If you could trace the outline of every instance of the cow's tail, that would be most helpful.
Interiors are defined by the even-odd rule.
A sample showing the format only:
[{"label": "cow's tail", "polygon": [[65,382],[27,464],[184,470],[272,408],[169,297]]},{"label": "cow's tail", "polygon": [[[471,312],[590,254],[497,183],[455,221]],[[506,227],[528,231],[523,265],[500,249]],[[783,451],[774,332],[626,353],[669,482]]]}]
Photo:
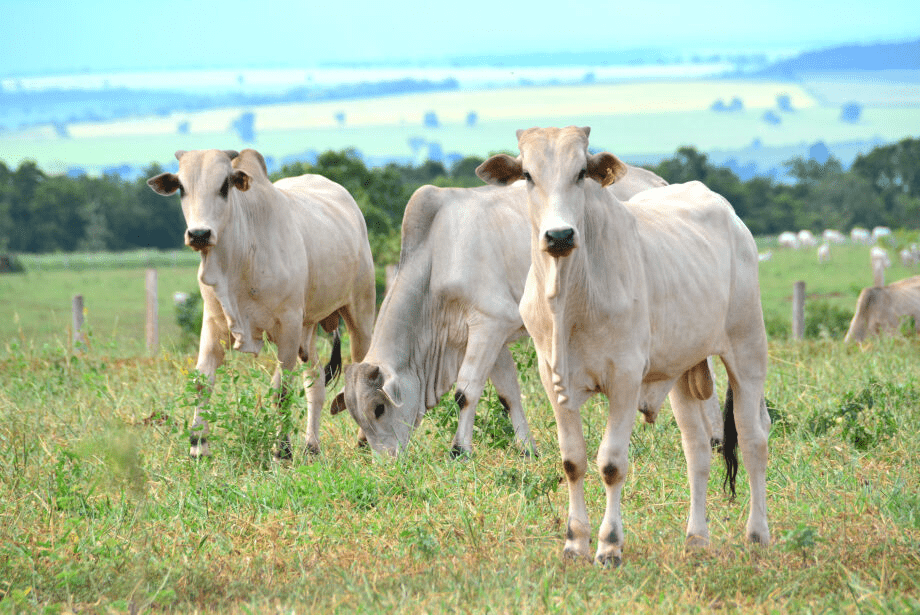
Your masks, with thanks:
[{"label": "cow's tail", "polygon": [[726,392],[724,410],[724,431],[722,447],[722,452],[726,467],[726,474],[723,483],[723,490],[727,488],[731,494],[731,498],[734,499],[736,494],[736,478],[738,470],[737,448],[738,440],[738,436],[735,422],[733,404],[733,392],[730,383]]},{"label": "cow's tail", "polygon": [[334,382],[341,374],[342,366],[341,343],[339,331],[337,327],[333,332],[333,344],[330,359],[324,369],[325,385],[328,386]]}]

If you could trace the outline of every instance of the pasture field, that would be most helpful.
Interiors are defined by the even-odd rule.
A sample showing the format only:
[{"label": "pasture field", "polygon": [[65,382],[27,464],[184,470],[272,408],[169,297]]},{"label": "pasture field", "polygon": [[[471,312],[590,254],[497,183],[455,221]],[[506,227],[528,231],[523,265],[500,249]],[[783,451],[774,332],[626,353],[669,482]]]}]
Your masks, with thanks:
[{"label": "pasture field", "polygon": [[27,269],[25,273],[0,275],[0,357],[26,349],[70,348],[68,331],[71,327],[71,302],[74,295],[83,294],[85,326],[90,346],[113,356],[130,356],[145,352],[145,269],[148,264],[158,270],[158,317],[160,342],[167,347],[183,343],[182,334],[176,322],[173,294],[177,292],[197,292],[197,268],[200,257],[190,250],[166,253],[150,253],[34,256],[20,257]]},{"label": "pasture field", "polygon": [[[920,610],[920,436],[920,341],[917,337],[878,339],[856,347],[828,338],[797,342],[773,338],[766,393],[774,419],[767,479],[772,545],[762,549],[743,540],[748,498],[743,470],[734,503],[722,491],[723,463],[715,458],[709,491],[710,547],[687,550],[683,538],[689,498],[679,432],[666,406],[656,424],[636,424],[623,503],[626,543],[623,566],[613,570],[561,559],[567,499],[552,413],[537,376],[533,348],[527,339],[514,346],[526,409],[541,456],[527,462],[509,444],[513,434],[493,391],[483,397],[474,435],[474,455],[462,462],[448,454],[457,414],[450,395],[427,415],[402,458],[386,462],[356,447],[356,426],[348,415],[323,416],[321,455],[309,459],[297,445],[293,463],[278,465],[268,461],[276,423],[267,388],[274,357],[229,355],[211,401],[214,458],[191,463],[186,430],[194,402],[193,355],[185,346],[168,346],[154,358],[142,357],[142,325],[132,353],[120,338],[75,354],[59,336],[31,340],[16,332],[0,358],[0,612],[253,612],[690,613],[913,613]],[[774,258],[761,264],[765,309],[782,309],[795,279],[807,278],[810,291],[823,292],[814,251],[774,251]],[[868,274],[868,248],[848,247],[828,279],[829,292],[852,292]],[[597,451],[606,412],[603,397],[594,397],[582,410],[589,451]],[[143,295],[142,268],[89,271],[111,301],[118,301],[118,274],[129,274]],[[585,479],[589,512],[596,529],[603,510],[603,484],[594,471]],[[43,277],[29,285],[2,287],[3,298],[41,291]],[[89,272],[43,271],[58,284]],[[848,259],[864,262],[847,278],[844,266]],[[718,368],[718,389],[724,392],[725,374]],[[3,340],[10,340],[5,314]],[[305,408],[297,397],[295,416]]]}]

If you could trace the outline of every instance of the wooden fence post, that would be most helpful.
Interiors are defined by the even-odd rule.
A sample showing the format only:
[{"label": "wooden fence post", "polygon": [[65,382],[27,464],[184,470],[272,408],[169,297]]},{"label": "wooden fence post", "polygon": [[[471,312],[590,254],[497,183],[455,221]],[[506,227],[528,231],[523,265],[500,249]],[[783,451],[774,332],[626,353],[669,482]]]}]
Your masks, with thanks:
[{"label": "wooden fence post", "polygon": [[803,281],[797,281],[794,285],[793,293],[792,316],[792,334],[794,339],[800,340],[804,339],[805,319],[804,311],[806,294],[806,283]]},{"label": "wooden fence post", "polygon": [[84,300],[83,295],[79,294],[72,297],[72,339],[75,348],[82,351],[87,349],[87,341],[82,331],[84,323]]},{"label": "wooden fence post", "polygon": [[146,347],[148,354],[155,354],[158,349],[158,325],[157,270],[149,267],[146,271],[145,281],[146,297]]}]

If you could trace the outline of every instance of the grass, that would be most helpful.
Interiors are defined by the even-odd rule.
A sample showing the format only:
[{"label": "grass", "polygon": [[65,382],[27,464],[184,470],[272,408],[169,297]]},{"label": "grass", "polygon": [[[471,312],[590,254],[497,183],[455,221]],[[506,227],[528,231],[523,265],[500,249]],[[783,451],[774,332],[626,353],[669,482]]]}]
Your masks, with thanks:
[{"label": "grass", "polygon": [[[682,542],[688,499],[679,432],[666,410],[656,425],[639,425],[632,439],[630,468],[623,503],[627,542],[623,567],[611,571],[561,559],[566,502],[552,416],[535,373],[525,371],[522,378],[527,410],[542,456],[530,462],[479,433],[473,458],[461,463],[449,457],[450,430],[437,417],[454,411],[446,402],[421,424],[405,457],[388,464],[355,447],[355,424],[345,415],[324,418],[321,456],[308,460],[300,450],[289,467],[265,463],[268,448],[242,445],[217,422],[213,458],[196,464],[187,458],[189,356],[176,354],[113,361],[93,353],[78,357],[55,351],[6,358],[0,377],[0,594],[0,611],[134,612],[152,610],[215,612],[676,612],[723,610],[730,612],[911,612],[920,607],[920,481],[912,461],[920,452],[914,424],[919,420],[918,341],[888,338],[861,350],[830,341],[773,343],[767,395],[780,414],[772,433],[767,492],[774,543],[766,550],[745,544],[746,493],[733,502],[720,492],[721,468],[711,478],[709,513],[713,543],[709,549],[686,551]],[[220,379],[214,396],[240,408],[236,429],[262,409],[271,358],[234,357]],[[812,417],[836,417],[850,394],[865,390],[878,408],[885,408],[898,427],[864,447],[854,446],[843,433],[849,419],[835,420],[820,435],[810,428]],[[583,409],[589,447],[595,451],[602,430],[603,402],[597,397]],[[590,475],[586,488],[591,519],[598,524],[604,500],[600,479]],[[515,351],[521,363],[533,352],[528,342]],[[872,411],[851,420],[872,422]]]},{"label": "grass", "polygon": [[[27,337],[23,318],[0,363],[0,612],[473,612],[611,613],[760,612],[908,613],[920,610],[920,479],[914,461],[920,454],[920,341],[917,337],[876,339],[859,347],[824,337],[803,342],[772,339],[766,393],[774,415],[768,476],[768,502],[773,544],[765,550],[745,543],[746,488],[733,503],[721,491],[722,467],[716,460],[709,490],[710,548],[687,551],[683,537],[689,497],[679,432],[666,407],[656,425],[638,424],[631,441],[631,464],[622,502],[626,541],[623,566],[612,571],[561,559],[567,499],[552,413],[536,374],[532,345],[526,339],[515,347],[525,406],[541,457],[525,462],[508,443],[507,422],[492,391],[480,406],[472,458],[453,461],[448,451],[457,413],[449,395],[423,420],[403,458],[387,463],[356,447],[356,426],[346,414],[323,417],[321,455],[309,459],[295,438],[295,460],[286,466],[271,463],[270,352],[258,358],[230,354],[212,398],[214,458],[196,463],[189,461],[187,429],[194,403],[191,350],[167,344],[157,357],[143,357],[138,343],[122,337],[74,354],[61,327]],[[778,253],[760,267],[766,309],[781,309],[794,279],[824,280],[829,289],[858,287],[862,269],[868,277],[868,247],[839,254],[840,270],[820,268],[811,251]],[[103,287],[86,295],[108,298],[88,305],[134,301],[121,287],[136,278],[139,296],[143,295],[142,269],[31,272],[2,292],[40,302],[49,283]],[[590,456],[595,452],[603,429],[604,399],[595,396],[582,410]],[[587,506],[596,531],[603,510],[603,484],[592,471],[586,481]],[[304,399],[297,397],[294,418],[303,411]],[[718,370],[718,389],[724,391],[725,374]]]},{"label": "grass", "polygon": [[63,255],[32,257],[21,257],[27,272],[0,276],[0,340],[0,356],[24,347],[35,349],[57,346],[68,347],[71,327],[71,306],[73,295],[84,295],[85,326],[90,345],[114,356],[131,356],[143,352],[145,344],[145,271],[147,263],[157,268],[159,332],[161,345],[172,346],[182,343],[182,334],[176,322],[172,295],[176,292],[197,292],[197,254],[191,261],[185,252],[151,254],[140,252],[126,255]]}]

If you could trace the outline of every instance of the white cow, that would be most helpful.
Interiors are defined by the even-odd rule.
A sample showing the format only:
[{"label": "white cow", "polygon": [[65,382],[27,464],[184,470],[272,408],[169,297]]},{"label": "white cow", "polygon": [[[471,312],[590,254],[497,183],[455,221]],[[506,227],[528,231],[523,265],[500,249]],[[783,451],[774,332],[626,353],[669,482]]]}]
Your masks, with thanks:
[{"label": "white cow", "polygon": [[[422,186],[410,199],[403,218],[400,266],[379,313],[369,351],[363,362],[345,368],[345,387],[331,406],[333,414],[347,408],[375,450],[393,455],[405,446],[426,410],[432,407],[453,384],[460,417],[452,448],[454,455],[471,453],[475,410],[487,378],[492,380],[502,405],[508,410],[519,446],[529,455],[535,447],[522,406],[515,365],[506,345],[525,334],[518,308],[530,262],[529,223],[525,185],[520,181],[511,187],[445,188]],[[611,188],[623,200],[649,187],[668,185],[662,178],[644,169],[631,166],[623,179]],[[723,439],[716,395],[707,400],[706,410],[714,441]]]},{"label": "white cow", "polygon": [[913,319],[914,333],[920,325],[920,276],[914,276],[883,287],[876,286],[864,288],[858,297],[855,314],[852,319],[844,342],[862,342],[868,337],[878,335],[892,335],[905,330],[905,319]]},{"label": "white cow", "polygon": [[796,233],[788,231],[780,233],[777,239],[778,246],[786,248],[797,249],[799,248],[799,239]]},{"label": "white cow", "polygon": [[817,244],[817,239],[811,231],[807,230],[800,230],[797,235],[800,248],[801,247],[815,247]]},{"label": "white cow", "polygon": [[845,242],[845,238],[843,234],[836,230],[832,229],[825,229],[822,234],[823,239],[827,242],[837,244],[841,244]]},{"label": "white cow", "polygon": [[879,287],[884,286],[885,269],[891,267],[891,262],[887,250],[878,246],[873,246],[870,251],[870,264],[873,272],[874,286]]},{"label": "white cow", "polygon": [[878,226],[872,229],[871,239],[873,243],[877,242],[881,239],[892,235],[892,232],[890,228],[882,226]]},{"label": "white cow", "polygon": [[829,262],[831,254],[829,244],[826,242],[817,248],[817,258],[819,263],[825,263]]},{"label": "white cow", "polygon": [[853,227],[850,232],[851,242],[861,244],[868,245],[872,242],[871,233],[867,229],[860,227]]},{"label": "white cow", "polygon": [[706,357],[720,354],[727,371],[731,394],[727,395],[724,452],[732,481],[738,468],[734,446],[740,444],[750,483],[751,505],[746,534],[751,541],[767,544],[770,538],[766,512],[766,473],[769,421],[763,397],[767,363],[767,345],[759,292],[757,247],[750,233],[725,200],[697,182],[648,190],[624,204],[603,187],[623,176],[625,165],[610,153],[588,154],[588,128],[518,130],[519,157],[494,155],[476,170],[486,182],[503,185],[525,178],[531,222],[531,266],[520,305],[521,315],[537,349],[540,377],[553,407],[570,499],[564,554],[573,557],[590,557],[590,527],[583,493],[587,459],[580,409],[585,401],[598,392],[609,398],[609,413],[597,460],[606,491],[606,508],[599,532],[595,561],[602,564],[620,563],[624,536],[620,510],[622,488],[627,474],[629,442],[637,409],[654,418],[668,390],[677,387],[672,402],[688,464],[691,506],[686,535],[692,544],[707,544],[709,539],[705,502],[712,450],[700,405],[713,389]]},{"label": "white cow", "polygon": [[[370,340],[375,304],[374,270],[364,218],[352,196],[341,186],[319,175],[306,175],[270,182],[262,155],[250,148],[240,153],[214,150],[178,152],[179,173],[164,173],[147,180],[150,187],[162,196],[179,192],[186,222],[185,243],[202,254],[197,280],[205,304],[197,369],[213,387],[215,372],[224,359],[225,344],[243,352],[258,353],[263,345],[263,334],[277,346],[278,365],[271,383],[282,405],[290,394],[287,374],[296,367],[298,356],[309,365],[304,382],[308,405],[307,450],[319,451],[319,424],[325,393],[316,348],[316,326],[320,322],[327,331],[336,330],[341,316],[351,336],[351,352],[354,362],[363,358]],[[198,406],[192,423],[190,456],[197,457],[211,454],[207,440],[209,427]],[[287,433],[280,433],[276,455],[290,457],[290,443]],[[337,334],[330,369],[340,362]]]}]

